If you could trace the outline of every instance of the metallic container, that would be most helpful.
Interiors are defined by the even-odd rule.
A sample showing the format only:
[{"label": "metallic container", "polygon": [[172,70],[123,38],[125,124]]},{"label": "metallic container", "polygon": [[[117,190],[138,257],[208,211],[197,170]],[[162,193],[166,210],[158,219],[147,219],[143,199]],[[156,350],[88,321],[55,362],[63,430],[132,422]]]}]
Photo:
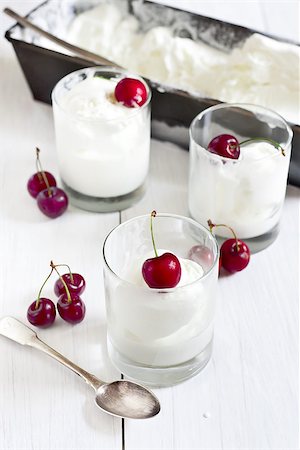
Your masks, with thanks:
[{"label": "metallic container", "polygon": [[[123,10],[127,10],[139,20],[141,29],[146,31],[155,26],[163,25],[171,27],[176,35],[202,41],[215,48],[228,52],[241,44],[256,31],[251,29],[170,7],[146,1],[136,0],[115,0]],[[29,30],[25,30],[17,24],[8,29],[5,36],[12,44],[34,98],[46,103],[51,103],[51,91],[58,81],[68,73],[92,65],[83,59],[62,53],[60,49],[52,49],[47,42],[42,40]],[[188,127],[195,116],[204,109],[221,102],[217,99],[207,98],[167,86],[147,79],[152,89],[152,133],[154,137],[163,140],[168,140],[188,149]],[[27,17],[46,30],[63,38],[68,25],[75,15],[106,0],[67,0],[63,2],[56,0],[47,0],[29,13]],[[300,187],[300,125],[291,124],[294,134],[291,163],[289,174],[289,183]],[[279,42],[288,42],[295,45],[299,44],[268,35]],[[240,121],[244,121],[244,117],[236,118]]]}]

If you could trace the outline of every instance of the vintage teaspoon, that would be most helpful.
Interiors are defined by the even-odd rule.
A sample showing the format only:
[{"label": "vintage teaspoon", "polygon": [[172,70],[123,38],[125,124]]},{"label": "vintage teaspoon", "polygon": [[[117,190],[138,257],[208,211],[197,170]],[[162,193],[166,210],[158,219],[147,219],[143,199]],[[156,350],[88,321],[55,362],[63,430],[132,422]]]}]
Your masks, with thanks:
[{"label": "vintage teaspoon", "polygon": [[122,380],[106,383],[81,368],[66,358],[55,350],[39,339],[34,331],[13,317],[5,317],[0,320],[0,334],[20,344],[33,347],[47,354],[61,363],[73,371],[85,380],[87,384],[93,387],[96,393],[95,399],[97,406],[105,412],[118,417],[138,419],[143,419],[152,417],[159,413],[160,409],[160,404],[157,398],[151,391],[140,385],[126,380]]}]

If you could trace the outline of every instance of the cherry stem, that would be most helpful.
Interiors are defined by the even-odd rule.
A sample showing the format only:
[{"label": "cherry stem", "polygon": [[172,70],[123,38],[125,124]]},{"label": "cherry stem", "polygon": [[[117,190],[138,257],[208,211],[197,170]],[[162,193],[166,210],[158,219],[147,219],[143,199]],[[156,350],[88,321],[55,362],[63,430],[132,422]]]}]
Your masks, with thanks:
[{"label": "cherry stem", "polygon": [[213,229],[213,228],[220,227],[224,227],[230,230],[232,233],[236,242],[236,246],[238,252],[240,248],[239,246],[239,242],[236,234],[234,230],[229,226],[225,224],[213,224],[211,220],[209,219],[207,222],[208,225],[210,229],[211,234]]},{"label": "cherry stem", "polygon": [[255,138],[251,138],[246,140],[239,143],[239,146],[241,146],[245,144],[253,141],[257,141],[268,142],[274,146],[277,150],[280,150],[282,155],[285,156],[286,156],[284,149],[280,146],[280,144],[273,140],[268,138],[262,138],[259,137]]},{"label": "cherry stem", "polygon": [[39,179],[43,178],[42,177],[40,172],[43,170],[42,167],[39,157],[40,149],[36,147],[36,171],[37,169]]},{"label": "cherry stem", "polygon": [[54,264],[52,260],[50,263],[50,265],[54,271],[55,270],[64,286],[65,290],[67,294],[68,303],[71,303],[72,301],[70,294],[70,292],[67,285],[62,277],[58,271],[56,267],[58,266]]},{"label": "cherry stem", "polygon": [[48,280],[51,276],[53,271],[53,268],[51,268],[51,272],[50,273],[45,280],[40,289],[38,295],[38,297],[35,304],[35,309],[37,309],[39,305],[41,293],[43,288]]},{"label": "cherry stem", "polygon": [[69,271],[71,282],[73,284],[74,284],[74,280],[73,275],[71,271],[70,266],[66,264],[56,264],[56,267],[67,267]]},{"label": "cherry stem", "polygon": [[36,149],[36,166],[39,178],[41,175],[46,185],[48,192],[48,196],[51,197],[52,195],[49,183],[46,175],[42,167],[39,156],[40,150],[37,146]]},{"label": "cherry stem", "polygon": [[153,228],[153,217],[155,217],[157,213],[155,212],[157,211],[152,211],[151,213],[150,226],[152,242],[154,250],[155,256],[158,257],[158,255],[154,239]]}]

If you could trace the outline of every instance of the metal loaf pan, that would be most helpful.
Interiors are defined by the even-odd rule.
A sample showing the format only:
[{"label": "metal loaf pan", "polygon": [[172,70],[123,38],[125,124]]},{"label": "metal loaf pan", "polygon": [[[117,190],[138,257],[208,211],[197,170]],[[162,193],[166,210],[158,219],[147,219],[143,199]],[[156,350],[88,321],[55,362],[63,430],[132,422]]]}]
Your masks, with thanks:
[{"label": "metal loaf pan", "polygon": [[[146,31],[155,26],[163,25],[171,27],[176,35],[202,41],[215,48],[227,52],[240,45],[256,31],[243,27],[189,12],[147,1],[135,0],[114,0],[118,7],[135,15],[139,21],[142,30]],[[65,54],[63,50],[56,48],[30,31],[24,29],[17,24],[8,29],[5,36],[12,44],[34,98],[46,103],[51,103],[51,92],[57,81],[67,74],[80,68],[91,66],[91,63],[80,58]],[[152,111],[152,134],[156,138],[173,142],[187,149],[188,145],[188,128],[193,118],[200,112],[206,108],[221,102],[217,99],[207,98],[180,90],[148,80],[153,90]],[[66,0],[62,2],[58,0],[47,0],[29,13],[27,17],[48,31],[64,38],[68,25],[75,15],[106,0]],[[289,176],[289,183],[300,187],[300,126],[291,124],[294,134],[291,162]],[[240,121],[244,121],[244,117],[236,117]],[[282,42],[288,41],[272,37]]]}]

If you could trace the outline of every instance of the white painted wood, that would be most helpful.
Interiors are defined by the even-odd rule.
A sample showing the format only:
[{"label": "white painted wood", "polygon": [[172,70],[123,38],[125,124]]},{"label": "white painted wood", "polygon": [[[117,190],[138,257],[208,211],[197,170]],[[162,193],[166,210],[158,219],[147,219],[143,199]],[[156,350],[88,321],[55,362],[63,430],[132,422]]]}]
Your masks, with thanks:
[{"label": "white painted wood", "polygon": [[283,1],[269,0],[264,0],[260,2],[265,25],[265,31],[273,35],[290,39],[299,43],[300,41],[300,2],[297,0],[287,0]]},{"label": "white painted wood", "polygon": [[260,12],[260,3],[256,0],[240,1],[234,0],[215,0],[211,1],[207,0],[154,0],[155,2],[177,7],[204,15],[210,17],[226,21],[236,24],[241,25],[262,31],[263,31],[264,27],[263,19]]},{"label": "white painted wood", "polygon": [[173,6],[221,20],[251,28],[255,30],[272,34],[279,37],[291,39],[300,42],[300,29],[299,25],[300,21],[300,4],[298,0],[202,0],[153,0],[155,2]]},{"label": "white painted wood", "polygon": [[[238,450],[281,449],[290,450],[296,448],[298,417],[297,407],[298,389],[297,293],[298,261],[296,251],[299,231],[298,212],[300,191],[289,186],[284,211],[280,236],[270,248],[253,256],[250,266],[244,272],[220,279],[213,359],[202,373],[193,379],[173,388],[155,390],[157,394],[164,401],[161,415],[148,422],[127,422],[125,430],[127,449],[133,450],[184,449],[215,449]],[[170,144],[164,144],[153,141],[150,186],[142,202],[122,213],[122,220],[153,210],[186,214],[186,195],[188,155]],[[205,418],[206,412],[211,417]]]},{"label": "white painted wood", "polygon": [[[104,294],[101,266],[101,244],[107,232],[119,222],[119,213],[100,216],[70,208],[64,216],[53,221],[44,217],[38,210],[34,200],[30,198],[26,190],[27,178],[35,172],[34,151],[36,145],[40,146],[43,166],[57,175],[51,108],[32,99],[9,43],[1,37],[0,46],[1,69],[0,98],[1,155],[0,174],[0,238],[1,260],[0,283],[0,316],[12,315],[26,322],[26,308],[36,297],[39,287],[49,271],[50,258],[57,262],[66,262],[86,277],[87,287],[83,296],[87,309],[86,320],[77,326],[70,326],[59,318],[52,329],[37,331],[43,339],[72,360],[93,373],[108,380],[121,376],[111,365],[106,352]],[[121,449],[121,419],[115,419],[99,411],[93,402],[93,391],[72,373],[49,358],[33,349],[25,348],[0,336],[0,450],[28,450]],[[16,9],[22,12],[28,10],[27,3],[18,2]],[[55,277],[43,293],[54,297],[52,289]],[[8,27],[9,21],[1,16],[2,24],[1,31]]]},{"label": "white painted wood", "polygon": [[[253,257],[250,266],[242,273],[221,279],[215,329],[215,343],[212,361],[199,376],[173,388],[156,390],[163,405],[161,415],[148,421],[125,421],[125,449],[133,450],[291,450],[297,448],[298,342],[296,333],[298,324],[298,259],[296,253],[299,230],[299,189],[289,187],[286,200],[280,236],[269,249]],[[108,360],[105,344],[105,322],[104,299],[101,265],[101,243],[105,235],[119,220],[119,214],[97,215],[70,208],[67,214],[54,221],[43,218],[24,188],[28,177],[34,170],[34,146],[40,145],[45,167],[57,174],[51,108],[33,101],[9,43],[0,38],[0,125],[1,147],[0,182],[0,245],[1,253],[0,276],[0,317],[9,313],[24,321],[28,304],[36,297],[38,287],[47,273],[49,260],[66,261],[86,276],[88,286],[84,296],[87,306],[87,317],[83,323],[73,327],[58,320],[54,328],[40,331],[40,335],[51,345],[88,370],[107,379],[119,376]],[[92,400],[92,391],[70,372],[45,356],[0,337],[0,449],[7,450],[102,450],[121,450],[121,421],[107,416],[95,409]],[[171,144],[153,141],[149,187],[144,199],[121,215],[122,220],[155,209],[187,215],[187,189],[188,153]],[[297,40],[297,1],[202,1],[164,0],[177,6]],[[37,1],[1,0],[0,5],[14,7],[21,13],[27,12]],[[12,21],[0,15],[2,34]],[[51,295],[50,284],[44,295]]]},{"label": "white painted wood", "polygon": [[[295,249],[298,243],[299,225],[297,213],[299,206],[299,189],[289,188],[283,217],[281,234],[275,243],[267,250],[253,257],[251,264],[245,272],[220,280],[219,298],[215,329],[215,341],[213,359],[201,374],[177,387],[156,390],[164,405],[161,415],[148,422],[126,423],[125,432],[127,450],[194,449],[228,450],[295,449],[298,442],[298,377],[298,350],[297,329],[298,325],[297,292],[298,261]],[[122,220],[144,213],[153,209],[183,214],[187,212],[186,196],[188,156],[169,144],[154,143],[152,149],[152,175],[149,189],[143,201],[122,214]],[[257,10],[266,6],[253,2],[191,2],[184,2],[185,8],[271,33],[296,38],[289,27],[283,23],[279,34],[276,25],[272,26],[272,16],[268,17],[268,28],[264,15]],[[273,2],[274,16],[283,7]],[[287,14],[297,10],[294,6]],[[281,263],[288,259],[288,264]]]}]

